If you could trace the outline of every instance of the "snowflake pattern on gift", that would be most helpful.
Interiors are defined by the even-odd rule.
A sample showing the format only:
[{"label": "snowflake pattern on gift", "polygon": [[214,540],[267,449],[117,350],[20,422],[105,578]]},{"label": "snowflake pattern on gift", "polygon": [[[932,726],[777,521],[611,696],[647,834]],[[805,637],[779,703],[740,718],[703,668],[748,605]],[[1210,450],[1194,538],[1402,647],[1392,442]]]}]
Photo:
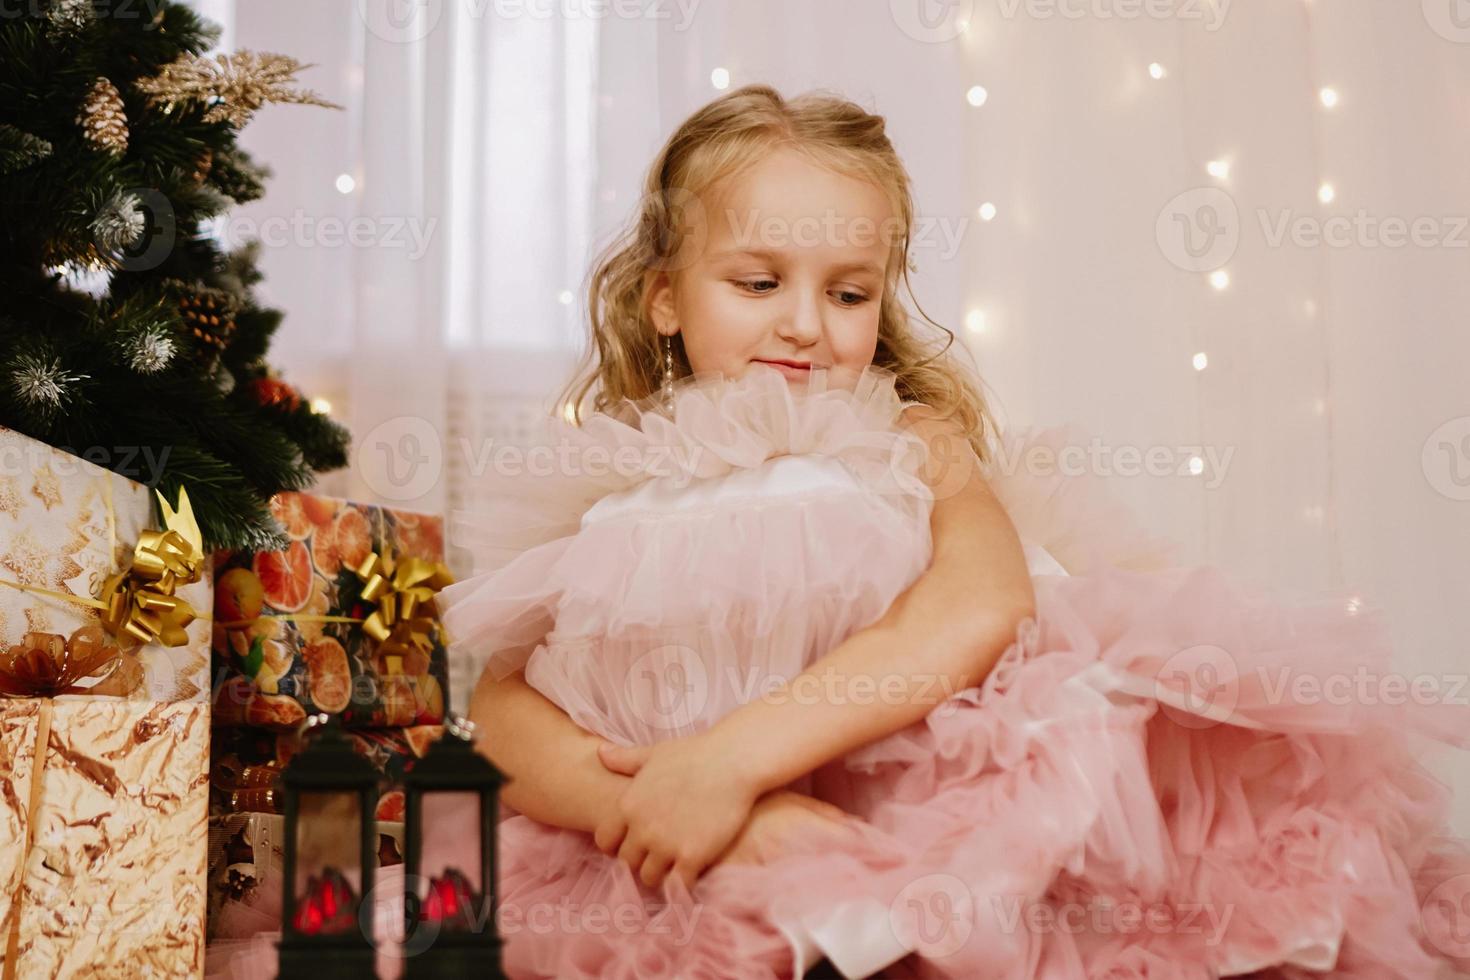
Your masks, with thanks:
[{"label": "snowflake pattern on gift", "polygon": [[48,462],[34,472],[35,479],[31,491],[44,505],[48,511],[54,506],[60,506],[62,502],[62,496],[61,483],[57,475],[53,472]]}]

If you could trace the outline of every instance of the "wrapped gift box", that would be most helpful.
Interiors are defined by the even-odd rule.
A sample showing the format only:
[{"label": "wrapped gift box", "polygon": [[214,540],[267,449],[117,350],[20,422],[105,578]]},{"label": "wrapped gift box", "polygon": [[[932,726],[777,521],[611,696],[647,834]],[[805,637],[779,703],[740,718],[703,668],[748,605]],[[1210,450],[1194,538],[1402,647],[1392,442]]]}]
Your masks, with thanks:
[{"label": "wrapped gift box", "polygon": [[[294,731],[310,712],[337,715],[351,727],[401,727],[440,724],[444,718],[447,692],[447,656],[437,623],[427,631],[427,648],[394,648],[371,637],[363,624],[378,607],[365,599],[361,564],[374,553],[401,563],[411,558],[439,564],[444,556],[442,517],[357,503],[312,493],[278,493],[270,505],[292,539],[287,550],[275,552],[220,552],[215,554],[215,720],[217,725],[245,725]],[[320,617],[344,617],[354,622],[334,622]]]},{"label": "wrapped gift box", "polygon": [[203,970],[208,776],[211,576],[207,557],[195,550],[198,579],[168,588],[203,618],[181,618],[172,645],[106,632],[95,607],[112,575],[137,569],[135,551],[146,530],[158,531],[152,489],[101,467],[0,426],[0,648],[5,674],[0,703],[0,953],[7,977],[198,976]]},{"label": "wrapped gift box", "polygon": [[[2,944],[16,931],[16,977],[61,977],[114,975],[199,976],[203,966],[206,855],[208,703],[198,702],[154,703],[104,699],[46,700],[0,701],[0,861],[0,918],[5,924]],[[44,711],[49,713],[44,765],[37,765],[38,731]],[[41,780],[32,822],[31,801],[36,779]],[[33,840],[28,854],[19,846],[29,830]]]},{"label": "wrapped gift box", "polygon": [[[142,531],[156,528],[153,492],[147,486],[0,426],[0,580],[83,598],[98,598],[108,576],[127,567]],[[214,599],[207,558],[201,578],[175,591],[202,616],[187,626],[188,642],[175,647],[153,642],[135,649],[96,692],[142,701],[173,702],[206,700],[209,684],[211,631],[208,616]],[[97,610],[83,604],[0,585],[0,646],[20,644],[28,631],[70,635],[77,627],[98,622]]]}]

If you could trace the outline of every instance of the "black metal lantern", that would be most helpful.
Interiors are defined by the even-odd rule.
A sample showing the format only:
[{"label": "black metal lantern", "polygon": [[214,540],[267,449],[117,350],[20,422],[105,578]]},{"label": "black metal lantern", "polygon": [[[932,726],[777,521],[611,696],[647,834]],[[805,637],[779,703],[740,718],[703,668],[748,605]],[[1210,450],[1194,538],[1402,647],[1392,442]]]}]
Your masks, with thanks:
[{"label": "black metal lantern", "polygon": [[[506,777],[473,747],[474,725],[465,718],[449,718],[443,735],[405,775],[405,980],[421,978],[474,977],[503,980],[502,943],[496,926],[497,896],[496,828],[499,790]],[[438,853],[431,863],[425,860],[425,834],[438,831],[453,855]]]},{"label": "black metal lantern", "polygon": [[363,903],[372,899],[377,844],[374,808],[379,777],[372,765],[352,748],[335,717],[315,714],[306,724],[319,730],[304,749],[292,758],[282,776],[285,792],[285,823],[282,937],[278,943],[280,980],[359,980],[376,977],[371,907],[363,914]]}]

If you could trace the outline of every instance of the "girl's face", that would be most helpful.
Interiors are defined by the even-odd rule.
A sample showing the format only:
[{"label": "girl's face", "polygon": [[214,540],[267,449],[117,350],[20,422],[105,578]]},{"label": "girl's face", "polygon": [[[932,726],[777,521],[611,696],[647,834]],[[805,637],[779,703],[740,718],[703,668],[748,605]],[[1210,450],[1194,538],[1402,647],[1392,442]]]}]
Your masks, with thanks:
[{"label": "girl's face", "polygon": [[805,379],[811,367],[859,372],[872,362],[876,349],[886,267],[897,224],[885,195],[874,185],[823,169],[796,151],[781,147],[746,169],[712,185],[687,212],[690,231],[673,272],[651,274],[648,297],[650,316],[661,335],[680,334],[693,372],[717,371],[732,379],[741,377],[754,363],[787,361],[806,368],[776,368],[792,380]]}]

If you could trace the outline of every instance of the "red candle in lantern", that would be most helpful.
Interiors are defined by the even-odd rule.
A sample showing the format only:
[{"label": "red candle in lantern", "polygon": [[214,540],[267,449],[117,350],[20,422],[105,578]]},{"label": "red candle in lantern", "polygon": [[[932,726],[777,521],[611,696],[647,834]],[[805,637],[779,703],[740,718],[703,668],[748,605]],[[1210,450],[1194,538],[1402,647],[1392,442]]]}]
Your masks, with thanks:
[{"label": "red candle in lantern", "polygon": [[341,872],[334,868],[327,868],[320,877],[314,875],[309,878],[306,891],[296,912],[293,928],[304,935],[320,935],[348,931],[353,925],[352,910],[355,906],[355,897],[350,885]]}]

